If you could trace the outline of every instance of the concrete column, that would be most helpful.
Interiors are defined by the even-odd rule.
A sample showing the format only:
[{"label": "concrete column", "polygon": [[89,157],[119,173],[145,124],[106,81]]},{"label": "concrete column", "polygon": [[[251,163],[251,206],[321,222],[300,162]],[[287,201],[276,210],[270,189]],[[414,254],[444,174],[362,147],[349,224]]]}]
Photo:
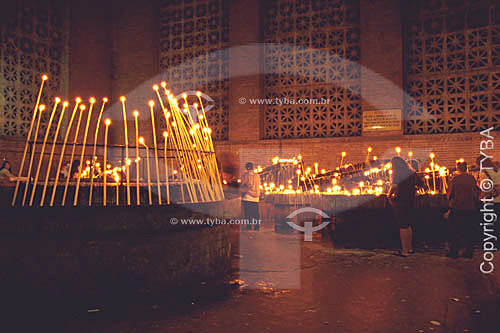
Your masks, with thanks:
[{"label": "concrete column", "polygon": [[114,0],[112,11],[113,33],[112,60],[112,101],[113,107],[112,112],[114,120],[113,127],[110,132],[111,142],[115,144],[123,144],[124,135],[121,108],[119,97],[123,95],[127,97],[126,101],[128,122],[129,144],[135,145],[135,127],[132,113],[134,109],[138,109],[140,113],[139,120],[140,134],[144,136],[148,145],[152,146],[152,129],[147,102],[151,99],[156,99],[153,90],[151,89],[153,82],[158,83],[159,59],[159,51],[158,6],[156,0],[146,0],[139,3],[135,2],[126,2]]},{"label": "concrete column", "polygon": [[[255,44],[261,42],[261,25],[260,2],[253,0],[230,0],[229,33],[231,47],[229,57],[229,142],[241,142],[259,140],[261,136],[261,106],[250,105],[249,98],[262,98],[261,62],[262,56],[261,48]],[[246,98],[246,103],[242,103],[242,98]]]},{"label": "concrete column", "polygon": [[[88,137],[92,142],[99,110],[103,96],[110,98],[112,82],[111,62],[112,58],[111,7],[109,3],[95,0],[90,0],[85,2],[71,2],[70,6],[69,57],[69,91],[68,96],[73,104],[75,97],[80,96],[88,107],[90,97],[95,97],[97,101],[95,105]],[[83,129],[80,137],[83,139]]]},{"label": "concrete column", "polygon": [[361,34],[362,96],[362,112],[373,110],[403,109],[403,43],[401,15],[401,4],[399,0],[361,0],[360,12],[361,16],[360,27]]}]

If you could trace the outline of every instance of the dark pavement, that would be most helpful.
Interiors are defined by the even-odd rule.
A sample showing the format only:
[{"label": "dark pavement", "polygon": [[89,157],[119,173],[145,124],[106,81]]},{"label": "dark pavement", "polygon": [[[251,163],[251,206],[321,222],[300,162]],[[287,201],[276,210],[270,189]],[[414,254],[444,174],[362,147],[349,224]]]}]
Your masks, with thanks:
[{"label": "dark pavement", "polygon": [[126,312],[108,318],[105,312],[90,312],[81,318],[70,321],[64,329],[69,332],[259,332],[372,332],[376,333],[431,332],[476,332],[481,333],[500,332],[500,316],[498,291],[491,279],[480,272],[478,267],[480,252],[476,251],[473,259],[449,259],[444,256],[444,250],[439,249],[419,251],[407,258],[395,257],[390,250],[335,250],[328,241],[323,241],[315,235],[313,242],[303,242],[301,234],[279,235],[267,228],[258,232],[242,232],[240,240],[240,253],[235,255],[235,263],[240,269],[240,274],[233,282],[240,287],[235,288],[224,298],[208,301],[194,297],[190,305],[173,309],[159,301],[140,305],[128,304]]}]

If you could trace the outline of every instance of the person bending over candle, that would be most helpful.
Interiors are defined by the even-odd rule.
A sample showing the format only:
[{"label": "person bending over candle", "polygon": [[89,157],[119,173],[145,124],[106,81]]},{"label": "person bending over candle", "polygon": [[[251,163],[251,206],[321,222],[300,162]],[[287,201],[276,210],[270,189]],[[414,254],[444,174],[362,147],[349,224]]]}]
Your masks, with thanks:
[{"label": "person bending over candle", "polygon": [[417,187],[422,185],[420,180],[414,171],[403,158],[397,156],[392,158],[391,162],[392,166],[391,187],[388,193],[388,198],[391,205],[394,217],[399,226],[401,245],[401,251],[394,254],[401,257],[406,257],[413,252],[413,229],[412,231],[414,201]]},{"label": "person bending over candle", "polygon": [[11,169],[11,165],[9,161],[5,160],[4,160],[1,167],[0,168],[0,181],[4,182],[5,181],[12,182],[18,180],[25,181],[27,177],[18,177],[13,174]]},{"label": "person bending over candle", "polygon": [[4,160],[0,169],[0,176],[2,181],[4,181],[6,179],[11,182],[17,180],[17,177],[13,174],[12,173],[10,162],[6,160]]}]

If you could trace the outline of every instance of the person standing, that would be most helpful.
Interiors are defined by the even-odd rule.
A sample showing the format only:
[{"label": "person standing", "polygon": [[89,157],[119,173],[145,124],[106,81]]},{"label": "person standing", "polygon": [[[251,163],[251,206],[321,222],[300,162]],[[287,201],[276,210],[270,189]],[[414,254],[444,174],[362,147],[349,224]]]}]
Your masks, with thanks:
[{"label": "person standing", "polygon": [[452,236],[451,241],[450,250],[447,256],[453,258],[457,258],[459,249],[465,248],[464,257],[472,258],[473,252],[473,243],[476,232],[474,231],[476,210],[479,196],[479,189],[477,185],[476,180],[471,174],[467,173],[467,163],[458,161],[456,165],[457,172],[452,178],[449,185],[447,194],[450,210],[450,218]]},{"label": "person standing", "polygon": [[409,253],[413,253],[413,236],[412,223],[414,203],[417,185],[421,185],[415,172],[408,164],[405,160],[398,156],[392,158],[391,162],[392,166],[392,183],[388,194],[388,198],[391,205],[394,217],[399,226],[401,245],[401,251],[394,254],[398,256],[407,257]]},{"label": "person standing", "polygon": [[246,226],[247,229],[251,230],[253,225],[255,230],[259,230],[260,225],[259,212],[260,184],[261,186],[260,177],[258,174],[254,172],[253,164],[250,162],[245,165],[246,170],[241,179],[241,187],[243,195],[242,200],[242,205],[245,218],[248,222]]}]

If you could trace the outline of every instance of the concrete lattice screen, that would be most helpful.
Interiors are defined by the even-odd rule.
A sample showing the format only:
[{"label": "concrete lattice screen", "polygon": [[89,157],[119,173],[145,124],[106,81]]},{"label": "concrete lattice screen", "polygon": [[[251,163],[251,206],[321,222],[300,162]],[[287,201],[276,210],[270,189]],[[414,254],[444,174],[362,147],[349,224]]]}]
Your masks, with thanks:
[{"label": "concrete lattice screen", "polygon": [[[0,112],[0,135],[13,136],[26,136],[30,125],[33,107],[35,103],[42,74],[48,74],[51,78],[44,90],[43,97],[52,100],[59,94],[65,95],[67,84],[68,69],[67,56],[68,31],[67,26],[66,8],[63,4],[56,2],[46,2],[27,1],[14,6],[13,15],[9,15],[1,26],[0,61],[0,80],[3,84],[0,94],[0,104],[2,108]],[[44,115],[41,124],[43,130],[48,124],[48,116]]]},{"label": "concrete lattice screen", "polygon": [[487,0],[475,1],[407,1],[413,6],[406,8],[405,31],[406,89],[409,95],[405,103],[405,134],[416,134],[478,132],[492,126],[499,130],[500,116],[500,24],[499,5]]},{"label": "concrete lattice screen", "polygon": [[[285,105],[266,105],[264,113],[264,138],[269,139],[335,137],[361,136],[361,101],[360,28],[360,10],[358,1],[334,1],[328,5],[319,1],[304,1],[280,0],[266,3],[265,12],[264,38],[266,43],[264,50],[264,88],[265,98],[294,100],[295,104]],[[317,104],[298,104],[299,100],[321,99],[328,99],[329,103]]]}]

